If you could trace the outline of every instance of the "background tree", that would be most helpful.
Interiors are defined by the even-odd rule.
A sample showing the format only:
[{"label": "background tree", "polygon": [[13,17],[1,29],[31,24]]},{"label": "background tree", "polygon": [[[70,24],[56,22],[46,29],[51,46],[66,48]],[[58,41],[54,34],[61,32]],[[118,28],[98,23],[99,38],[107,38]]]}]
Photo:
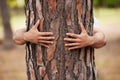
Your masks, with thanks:
[{"label": "background tree", "polygon": [[25,6],[27,22],[27,31],[35,24],[38,19],[40,19],[40,26],[38,29],[38,30],[43,31],[51,31],[55,34],[54,35],[56,38],[53,45],[48,49],[44,47],[39,46],[28,42],[26,45],[26,58],[27,70],[28,80],[95,80],[95,72],[94,53],[94,49],[90,47],[89,46],[84,48],[70,51],[66,50],[64,44],[64,37],[66,37],[66,33],[69,32],[79,34],[81,32],[79,27],[81,22],[83,23],[89,35],[93,35],[92,31],[93,29],[93,0],[25,0]]},{"label": "background tree", "polygon": [[7,4],[6,0],[0,0],[0,10],[2,18],[2,22],[4,27],[3,26],[4,30],[4,45],[6,49],[11,48],[13,47],[12,36],[13,35],[10,23],[10,13],[9,8]]}]

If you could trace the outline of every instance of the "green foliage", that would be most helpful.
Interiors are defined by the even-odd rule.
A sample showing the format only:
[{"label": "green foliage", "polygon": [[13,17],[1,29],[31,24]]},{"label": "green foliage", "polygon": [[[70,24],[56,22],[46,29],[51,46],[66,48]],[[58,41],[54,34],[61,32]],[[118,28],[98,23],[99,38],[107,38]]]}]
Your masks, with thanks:
[{"label": "green foliage", "polygon": [[114,7],[118,6],[118,4],[120,1],[120,0],[105,0],[106,5],[109,7]]},{"label": "green foliage", "polygon": [[[120,0],[94,0],[94,6],[97,7],[95,6],[104,7],[118,7],[119,6],[120,7],[119,3],[120,5]],[[7,0],[7,2],[10,7],[11,8],[15,9],[15,8],[19,9],[17,8],[23,8],[24,6],[24,0]]]},{"label": "green foliage", "polygon": [[97,7],[95,6],[100,7],[118,7],[119,6],[120,7],[119,3],[120,5],[120,0],[94,0],[94,6]]},{"label": "green foliage", "polygon": [[24,6],[24,0],[7,0],[7,2],[10,7],[10,8],[14,9],[19,8],[23,8]]},{"label": "green foliage", "polygon": [[94,6],[98,6],[98,0],[94,0]]}]

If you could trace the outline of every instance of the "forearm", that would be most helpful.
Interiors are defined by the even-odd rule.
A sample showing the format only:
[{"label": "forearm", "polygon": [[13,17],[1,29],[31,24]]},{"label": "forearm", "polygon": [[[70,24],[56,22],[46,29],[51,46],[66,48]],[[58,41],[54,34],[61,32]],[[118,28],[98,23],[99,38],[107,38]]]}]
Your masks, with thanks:
[{"label": "forearm", "polygon": [[100,48],[106,45],[106,40],[104,34],[102,32],[98,32],[96,33],[92,36],[90,37],[92,38],[91,43],[93,43],[89,46],[92,46],[94,48]]},{"label": "forearm", "polygon": [[22,45],[26,43],[26,41],[24,39],[24,34],[26,31],[26,29],[24,28],[22,29],[20,29],[16,31],[15,32],[13,36],[13,41],[18,45]]}]

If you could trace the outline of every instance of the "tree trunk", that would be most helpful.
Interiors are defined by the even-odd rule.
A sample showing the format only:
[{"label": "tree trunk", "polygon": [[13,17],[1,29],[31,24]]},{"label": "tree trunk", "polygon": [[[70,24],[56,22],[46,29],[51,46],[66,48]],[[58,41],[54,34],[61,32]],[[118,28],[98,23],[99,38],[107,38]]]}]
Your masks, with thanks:
[{"label": "tree trunk", "polygon": [[6,0],[0,0],[0,13],[1,11],[2,20],[4,28],[4,45],[6,49],[11,48],[13,47],[12,36],[13,35],[10,23],[10,13],[9,8],[7,4]]},{"label": "tree trunk", "polygon": [[79,27],[81,22],[83,23],[89,35],[93,35],[92,30],[93,32],[93,0],[25,0],[25,6],[26,4],[25,10],[26,8],[27,26],[27,30],[31,30],[29,29],[35,24],[38,19],[40,19],[41,23],[39,24],[41,25],[38,30],[45,31],[50,31],[54,33],[55,38],[54,45],[53,45],[48,49],[44,47],[30,43],[27,43],[26,46],[26,56],[27,72],[28,80],[96,80],[95,73],[94,53],[94,49],[90,47],[89,46],[84,48],[70,51],[67,51],[64,47],[64,37],[66,37],[66,33],[69,32],[79,34],[81,32]]}]

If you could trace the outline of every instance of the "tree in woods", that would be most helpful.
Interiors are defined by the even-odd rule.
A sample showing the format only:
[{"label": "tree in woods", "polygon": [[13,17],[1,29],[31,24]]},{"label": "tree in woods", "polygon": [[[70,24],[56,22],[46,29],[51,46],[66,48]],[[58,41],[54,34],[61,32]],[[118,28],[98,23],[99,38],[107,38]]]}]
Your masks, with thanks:
[{"label": "tree in woods", "polygon": [[53,32],[55,37],[54,44],[52,45],[48,48],[46,48],[42,46],[36,45],[32,43],[28,42],[26,44],[26,58],[27,72],[28,80],[96,80],[95,71],[94,54],[94,50],[93,48],[88,46],[84,48],[73,50],[70,51],[65,48],[64,41],[67,32],[79,34],[81,33],[80,24],[82,22],[88,34],[91,36],[93,35],[93,9],[93,0],[25,0],[25,9],[26,15],[27,21],[26,19],[27,27],[27,31],[29,31],[34,24],[35,24],[38,19],[40,19],[40,25],[38,28],[39,31],[49,31]]},{"label": "tree in woods", "polygon": [[4,32],[4,45],[6,49],[9,49],[13,47],[12,36],[13,35],[10,23],[10,13],[9,8],[7,4],[6,0],[0,0],[0,9],[2,20],[2,21],[4,28],[3,26]]}]

